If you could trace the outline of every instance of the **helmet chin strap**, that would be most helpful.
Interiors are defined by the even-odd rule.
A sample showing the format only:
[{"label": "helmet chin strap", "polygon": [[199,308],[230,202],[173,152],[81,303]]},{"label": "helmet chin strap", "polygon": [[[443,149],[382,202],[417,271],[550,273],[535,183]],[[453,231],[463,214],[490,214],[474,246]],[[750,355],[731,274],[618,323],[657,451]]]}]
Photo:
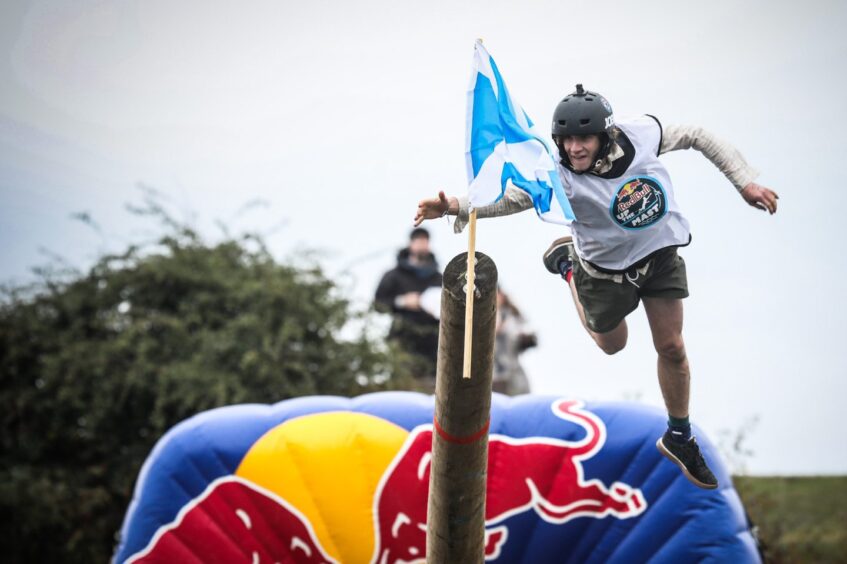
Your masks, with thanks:
[{"label": "helmet chin strap", "polygon": [[611,147],[612,138],[609,134],[605,132],[601,134],[601,138],[603,142],[598,152],[597,156],[597,160],[595,166],[599,165],[608,155]]}]

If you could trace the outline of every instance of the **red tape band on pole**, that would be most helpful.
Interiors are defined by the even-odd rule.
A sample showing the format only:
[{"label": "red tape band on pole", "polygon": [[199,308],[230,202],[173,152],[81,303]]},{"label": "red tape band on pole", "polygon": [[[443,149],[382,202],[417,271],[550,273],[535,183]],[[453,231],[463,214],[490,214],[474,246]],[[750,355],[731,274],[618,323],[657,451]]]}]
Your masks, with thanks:
[{"label": "red tape band on pole", "polygon": [[464,437],[456,437],[447,432],[440,426],[435,418],[433,419],[434,427],[439,435],[446,441],[457,444],[469,444],[475,442],[487,434],[490,426],[490,418],[480,430],[472,435]]}]

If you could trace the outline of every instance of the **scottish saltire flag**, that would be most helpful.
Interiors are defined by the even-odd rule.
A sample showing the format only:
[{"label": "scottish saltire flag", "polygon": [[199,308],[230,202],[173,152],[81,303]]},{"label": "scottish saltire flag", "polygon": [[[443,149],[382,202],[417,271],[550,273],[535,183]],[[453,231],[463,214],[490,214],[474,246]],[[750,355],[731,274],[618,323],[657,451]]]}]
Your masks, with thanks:
[{"label": "scottish saltire flag", "polygon": [[540,218],[546,221],[567,224],[575,217],[565,195],[549,148],[521,106],[512,99],[493,59],[480,42],[476,41],[472,74],[468,91],[466,157],[469,184],[468,193],[470,207],[476,208],[491,204],[501,198],[509,182],[528,193]]}]

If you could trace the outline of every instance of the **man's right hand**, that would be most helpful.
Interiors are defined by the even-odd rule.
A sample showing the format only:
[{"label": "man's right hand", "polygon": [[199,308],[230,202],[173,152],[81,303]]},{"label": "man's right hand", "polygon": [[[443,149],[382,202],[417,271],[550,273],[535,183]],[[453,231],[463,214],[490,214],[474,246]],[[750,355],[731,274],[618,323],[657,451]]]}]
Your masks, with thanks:
[{"label": "man's right hand", "polygon": [[458,199],[454,197],[448,198],[443,191],[439,191],[437,198],[424,199],[419,202],[414,220],[414,225],[418,226],[425,220],[441,217],[447,213],[454,215],[458,215]]}]

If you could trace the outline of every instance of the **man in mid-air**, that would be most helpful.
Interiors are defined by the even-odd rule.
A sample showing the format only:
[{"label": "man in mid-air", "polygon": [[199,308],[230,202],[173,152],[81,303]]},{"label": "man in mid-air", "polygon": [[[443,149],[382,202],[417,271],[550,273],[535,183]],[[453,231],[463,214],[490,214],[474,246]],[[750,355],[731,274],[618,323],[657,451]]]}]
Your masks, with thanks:
[{"label": "man in mid-air", "polygon": [[[676,250],[691,243],[690,226],[676,203],[671,178],[658,156],[679,149],[697,149],[722,171],[748,204],[773,214],[777,211],[777,193],[754,182],[757,172],[749,166],[739,152],[700,127],[671,125],[663,128],[658,119],[648,115],[616,122],[610,105],[604,97],[577,84],[576,91],[565,97],[555,108],[551,127],[559,175],[575,218],[570,226],[572,235],[556,239],[543,255],[544,267],[567,281],[581,322],[597,345],[609,355],[623,350],[629,334],[625,318],[643,302],[658,357],[658,379],[668,414],[668,430],[656,441],[659,451],[677,465],[691,482],[702,488],[715,489],[719,484],[701,454],[691,430],[689,418],[690,371],[682,335],[683,317],[682,299],[688,296],[685,263]],[[421,200],[418,206],[414,224],[448,214],[457,216],[454,229],[461,232],[468,219],[467,198],[447,197],[442,190],[435,198]],[[531,195],[510,186],[498,202],[476,209],[479,218],[502,216],[534,208]]]}]

